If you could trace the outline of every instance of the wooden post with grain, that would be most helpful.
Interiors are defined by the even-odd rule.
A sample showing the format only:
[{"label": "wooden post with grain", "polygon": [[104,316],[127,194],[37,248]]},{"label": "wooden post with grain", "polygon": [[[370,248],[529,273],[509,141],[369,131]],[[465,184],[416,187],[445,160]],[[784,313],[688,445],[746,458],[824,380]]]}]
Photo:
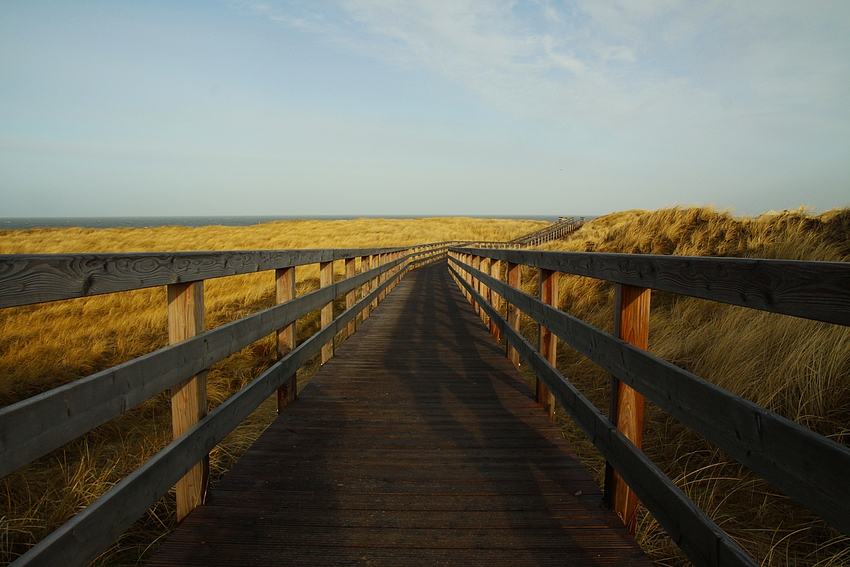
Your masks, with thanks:
[{"label": "wooden post with grain", "polygon": [[[333,261],[327,262],[320,262],[320,287],[326,287],[333,284]],[[333,300],[321,308],[321,328],[324,328],[331,324],[333,317]],[[324,364],[333,357],[333,338],[322,347],[321,354],[321,363]]]},{"label": "wooden post with grain", "polygon": [[[557,308],[558,288],[558,272],[540,268],[539,273],[539,285],[540,301]],[[539,336],[540,352],[553,366],[557,367],[557,337],[544,327],[540,325]],[[536,379],[537,401],[545,408],[551,419],[554,419],[555,402],[554,396],[539,379]]]},{"label": "wooden post with grain", "polygon": [[[490,276],[501,281],[501,261],[493,259],[491,263],[490,268]],[[497,312],[501,311],[502,298],[494,289],[490,289],[490,300],[492,305]],[[500,340],[500,333],[495,321],[496,320],[490,320],[490,331],[493,337],[498,341]]]},{"label": "wooden post with grain", "polygon": [[[356,265],[355,267],[356,258],[352,257],[352,258],[345,259],[344,263],[345,269],[345,279],[355,277],[356,271]],[[356,302],[356,289],[353,289],[346,294],[346,310],[353,308]],[[355,333],[355,319],[352,319],[346,326],[346,337],[349,337]]]},{"label": "wooden post with grain", "polygon": [[[294,299],[296,294],[295,281],[295,266],[275,270],[276,292],[276,303],[283,303]],[[294,320],[291,324],[277,331],[277,356],[280,360],[296,346],[296,323]],[[294,374],[278,388],[278,413],[295,400],[297,395],[297,374]]]},{"label": "wooden post with grain", "polygon": [[[508,262],[507,273],[508,285],[517,289],[521,289],[521,271],[522,265],[516,263]],[[520,326],[520,310],[512,304],[508,302],[507,309],[507,318],[508,322],[512,328],[519,330]],[[512,346],[508,343],[508,357],[515,367],[519,368],[520,364],[520,359],[519,352]]]},{"label": "wooden post with grain", "polygon": [[[492,302],[489,287],[485,285],[483,281],[479,281],[479,293],[482,297],[484,302],[488,304]],[[490,274],[490,268],[491,262],[490,258],[482,257],[480,260],[480,271],[488,275]],[[481,309],[479,314],[481,319],[489,329],[489,318],[484,309]]]},{"label": "wooden post with grain", "polygon": [[[361,256],[361,272],[365,272],[371,269],[370,255]],[[361,290],[361,298],[367,297],[371,290],[371,280],[364,283]],[[363,308],[361,320],[363,322],[369,317],[371,308],[371,303]]]},{"label": "wooden post with grain", "polygon": [[[621,284],[616,284],[614,314],[614,335],[632,345],[644,350],[648,348],[648,339],[651,289]],[[628,386],[612,376],[609,409],[609,419],[637,448],[641,449],[644,424],[644,397]],[[637,497],[611,466],[606,463],[605,488],[605,499],[609,506],[616,511],[631,532],[635,534],[636,526]]]},{"label": "wooden post with grain", "polygon": [[[203,281],[172,284],[167,286],[168,309],[168,332],[169,344],[173,344],[194,336],[204,331],[204,318]],[[206,372],[204,371],[171,388],[171,401],[173,438],[178,438],[206,415]],[[194,466],[176,485],[177,517],[178,521],[182,520],[189,512],[204,501],[209,477],[209,460],[208,456]]]}]

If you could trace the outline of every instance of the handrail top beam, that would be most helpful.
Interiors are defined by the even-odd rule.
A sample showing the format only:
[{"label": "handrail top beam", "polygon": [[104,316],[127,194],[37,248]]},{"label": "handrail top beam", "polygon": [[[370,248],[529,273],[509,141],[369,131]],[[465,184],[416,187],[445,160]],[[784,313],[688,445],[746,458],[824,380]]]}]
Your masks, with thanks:
[{"label": "handrail top beam", "polygon": [[451,247],[451,251],[477,255],[524,265],[668,292],[836,324],[850,326],[850,262],[837,262],[746,258],[588,252],[575,252]]},{"label": "handrail top beam", "polygon": [[215,278],[373,255],[405,251],[415,246],[447,246],[449,242],[395,247],[207,251],[108,253],[0,254],[0,308],[33,304]]}]

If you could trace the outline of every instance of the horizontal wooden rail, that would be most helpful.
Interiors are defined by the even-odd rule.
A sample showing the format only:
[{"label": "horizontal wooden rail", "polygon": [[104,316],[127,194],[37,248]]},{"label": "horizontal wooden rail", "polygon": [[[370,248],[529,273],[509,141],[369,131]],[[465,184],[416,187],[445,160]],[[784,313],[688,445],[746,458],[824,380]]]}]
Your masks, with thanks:
[{"label": "horizontal wooden rail", "polygon": [[717,386],[668,362],[656,357],[477,270],[452,258],[452,262],[482,281],[534,320],[604,369],[639,392],[662,409],[844,533],[850,536],[850,484],[846,481],[850,466],[850,449]]},{"label": "horizontal wooden rail", "polygon": [[[475,290],[453,267],[449,267],[457,281],[487,313],[511,345],[520,354],[602,454],[616,469],[632,488],[653,516],[693,563],[698,566],[755,566],[753,559],[697,506],[681,492],[675,484],[650,460],[638,449],[573,385],[491,306]],[[471,268],[450,257],[450,261],[465,270]],[[480,278],[484,273],[478,272]]]},{"label": "horizontal wooden rail", "polygon": [[222,439],[248,416],[340,331],[344,330],[348,322],[354,320],[358,313],[395,282],[398,276],[388,279],[325,327],[309,338],[253,381],[231,397],[110,490],[12,563],[13,567],[33,566],[46,567],[71,567],[87,564],[94,559],[152,506],[196,463],[212,450]]},{"label": "horizontal wooden rail", "polygon": [[0,308],[82,297],[256,272],[400,251],[406,248],[389,248],[335,249],[153,253],[99,254],[0,255]]},{"label": "horizontal wooden rail", "polygon": [[654,289],[767,311],[850,326],[850,263],[759,259],[567,252],[471,248],[452,248],[457,251],[559,272],[591,277],[634,286]]},{"label": "horizontal wooden rail", "polygon": [[147,400],[269,334],[288,325],[297,319],[407,261],[407,257],[403,257],[285,303],[277,305],[106,370],[0,409],[0,477],[4,476]]}]

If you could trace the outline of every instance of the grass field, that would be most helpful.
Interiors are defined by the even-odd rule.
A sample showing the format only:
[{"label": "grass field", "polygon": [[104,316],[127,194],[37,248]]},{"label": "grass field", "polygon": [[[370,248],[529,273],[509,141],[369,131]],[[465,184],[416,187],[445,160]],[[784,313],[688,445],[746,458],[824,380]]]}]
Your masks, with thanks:
[{"label": "grass field", "polygon": [[[842,443],[850,444],[850,329],[661,293],[653,293],[649,350],[663,358]],[[152,289],[2,310],[0,316],[0,407],[159,348],[166,343],[165,289]],[[850,566],[850,542],[648,403],[644,450],[763,565]],[[291,221],[248,227],[167,227],[147,229],[43,229],[0,232],[0,253],[29,253],[273,249],[403,245],[452,239],[506,240],[546,225],[541,221],[442,219],[324,221]],[[797,212],[772,214],[746,220],[705,208],[622,212],[594,219],[572,237],[541,247],[560,250],[758,257],[850,261],[850,210],[836,210],[817,216]],[[3,497],[0,501],[0,561],[10,561],[86,505],[171,440],[168,398],[162,395],[2,480]],[[273,275],[262,273],[206,281],[206,322],[209,329],[273,304]],[[274,342],[269,336],[213,367],[208,376],[209,402],[212,408],[267,368],[274,360]],[[96,563],[103,565],[134,565],[175,525],[173,496],[166,496]],[[613,315],[613,287],[589,278],[561,276],[560,308],[610,332]],[[274,404],[266,403],[216,449],[211,457],[214,480],[222,475],[275,415]],[[561,345],[558,366],[601,408],[607,408],[607,374]],[[687,564],[650,516],[642,512],[637,537],[659,566]],[[558,423],[601,483],[603,462],[560,409]],[[298,295],[318,287],[317,269],[298,269]],[[316,313],[299,322],[302,337],[317,328]],[[536,293],[534,271],[523,274],[527,292]],[[526,320],[523,331],[531,338],[537,329]],[[306,368],[298,380],[303,384],[315,368]]]}]

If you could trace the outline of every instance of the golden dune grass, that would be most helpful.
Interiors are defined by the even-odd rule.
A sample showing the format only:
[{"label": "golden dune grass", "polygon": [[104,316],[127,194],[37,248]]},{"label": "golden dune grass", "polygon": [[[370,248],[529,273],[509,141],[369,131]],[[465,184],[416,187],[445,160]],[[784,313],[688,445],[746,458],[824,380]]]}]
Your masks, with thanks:
[{"label": "golden dune grass", "polygon": [[[654,354],[841,443],[850,445],[850,328],[653,291],[649,349]],[[762,565],[850,565],[850,541],[652,405],[648,403],[643,450]],[[800,212],[771,213],[754,218],[740,218],[708,208],[676,208],[653,211],[627,211],[595,219],[569,238],[540,247],[556,250],[776,258],[803,260],[850,261],[850,209],[836,210],[815,216]],[[613,285],[587,278],[562,275],[560,282],[560,308],[610,332],[613,318]],[[559,367],[597,406],[607,413],[608,375],[569,348],[560,347]],[[640,542],[659,565],[687,565],[680,552],[649,515],[643,512],[638,526]],[[568,418],[560,416],[563,428],[601,484],[604,467],[602,459]],[[535,279],[525,290],[534,294]]]},{"label": "golden dune grass", "polygon": [[[850,334],[846,328],[654,292],[650,337],[650,351],[719,385],[846,444],[850,436]],[[0,311],[0,406],[162,347],[165,343],[165,291],[158,288]],[[648,403],[644,451],[763,565],[850,566],[850,541],[839,534]],[[210,250],[390,246],[451,239],[506,240],[542,227],[544,222],[471,219],[296,221],[248,227],[125,229],[57,229],[0,232],[0,253]],[[840,210],[818,215],[779,213],[748,219],[706,208],[620,212],[593,220],[570,238],[541,247],[562,250],[732,256],[848,261],[850,257],[850,210]],[[5,498],[0,503],[0,560],[8,561],[63,522],[171,440],[167,397],[162,395],[3,480]],[[270,305],[273,300],[272,274],[264,273],[206,281],[206,318],[208,329]],[[211,368],[207,382],[211,408],[273,363],[274,344],[269,336]],[[173,497],[167,495],[96,563],[131,566],[174,526]],[[613,313],[613,286],[587,278],[561,275],[560,307],[610,332]],[[274,405],[266,404],[216,449],[211,458],[214,478],[221,475],[250,444],[274,416]],[[607,411],[608,376],[562,344],[558,367],[599,407]],[[686,565],[679,551],[647,513],[642,513],[637,537],[658,565]],[[580,455],[601,483],[603,464],[595,450],[559,408],[558,421]],[[299,295],[317,287],[318,271],[300,268],[298,276]],[[523,278],[527,292],[536,293],[536,271],[527,268]],[[315,315],[299,322],[302,337],[318,327]],[[531,338],[537,327],[524,320],[524,332]]]},{"label": "golden dune grass", "polygon": [[[0,310],[0,407],[9,404],[160,348],[167,343],[165,289],[161,287],[94,297]],[[364,219],[340,221],[286,221],[246,227],[163,227],[144,229],[95,229],[73,228],[0,231],[0,253],[121,252],[399,246],[456,239],[505,240],[541,228],[546,222],[463,218],[430,218],[422,219]],[[171,440],[169,400],[165,393],[0,481],[3,493],[0,503],[0,562],[11,561],[94,500]],[[266,272],[205,281],[205,327],[212,328],[274,304],[274,273]],[[209,408],[215,407],[267,368],[276,359],[273,337],[269,336],[211,367],[207,377]],[[175,524],[173,495],[166,496],[94,564],[103,565],[136,565]],[[219,478],[254,440],[275,415],[275,404],[266,403],[214,450],[211,456],[212,480]],[[298,296],[318,288],[318,267],[296,268]],[[299,337],[304,338],[319,328],[317,312],[299,320]],[[301,386],[315,368],[315,363],[299,374]],[[341,278],[342,262],[336,262],[337,278]]]}]

